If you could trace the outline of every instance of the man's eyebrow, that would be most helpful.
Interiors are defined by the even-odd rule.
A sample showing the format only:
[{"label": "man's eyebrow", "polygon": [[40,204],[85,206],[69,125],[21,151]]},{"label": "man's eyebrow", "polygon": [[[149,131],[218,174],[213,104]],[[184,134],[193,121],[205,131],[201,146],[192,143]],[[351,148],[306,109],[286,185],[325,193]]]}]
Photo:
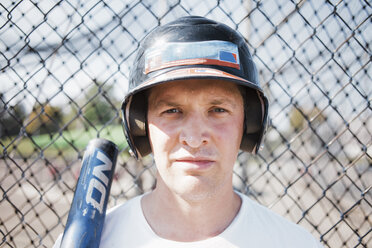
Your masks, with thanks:
[{"label": "man's eyebrow", "polygon": [[178,107],[181,105],[177,103],[170,100],[162,99],[157,101],[156,99],[154,102],[155,107],[168,106],[174,107]]},{"label": "man's eyebrow", "polygon": [[[158,100],[156,99],[155,98],[152,105],[156,108],[157,107],[169,106],[167,107],[178,107],[182,106],[182,104],[172,100],[170,95],[170,97],[161,97],[163,98]],[[205,104],[212,105],[219,105],[226,104],[230,105],[234,107],[237,105],[235,101],[232,99],[224,97],[220,98],[213,98],[209,100],[206,101]]]},{"label": "man's eyebrow", "polygon": [[232,99],[226,98],[221,98],[217,99],[211,99],[213,100],[209,101],[209,104],[214,105],[228,104],[232,106],[236,106],[236,104]]},{"label": "man's eyebrow", "polygon": [[230,102],[222,99],[214,99],[212,100],[208,103],[215,105],[224,104],[222,103]]}]

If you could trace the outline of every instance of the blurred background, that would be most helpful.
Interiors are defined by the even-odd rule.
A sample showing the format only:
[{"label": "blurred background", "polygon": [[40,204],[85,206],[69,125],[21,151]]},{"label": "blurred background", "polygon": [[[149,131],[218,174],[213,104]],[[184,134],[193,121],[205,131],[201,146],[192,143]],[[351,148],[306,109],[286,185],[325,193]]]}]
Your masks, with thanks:
[{"label": "blurred background", "polygon": [[184,15],[199,15],[222,22],[237,30],[245,37],[259,71],[260,80],[270,102],[269,124],[263,148],[258,155],[241,153],[235,166],[234,187],[267,207],[308,230],[327,247],[372,247],[372,176],[372,134],[371,102],[372,90],[371,41],[371,1],[343,0],[320,1],[316,0],[161,0],[157,1],[143,0],[65,0],[61,1],[39,0],[2,0],[0,7],[0,247],[51,247],[59,234],[63,232],[78,176],[85,147],[90,139],[100,136],[111,140],[121,147],[109,203],[109,208],[153,188],[156,168],[150,155],[139,162],[130,157],[122,129],[119,111],[121,103],[127,89],[128,76],[140,41],[154,28]]}]

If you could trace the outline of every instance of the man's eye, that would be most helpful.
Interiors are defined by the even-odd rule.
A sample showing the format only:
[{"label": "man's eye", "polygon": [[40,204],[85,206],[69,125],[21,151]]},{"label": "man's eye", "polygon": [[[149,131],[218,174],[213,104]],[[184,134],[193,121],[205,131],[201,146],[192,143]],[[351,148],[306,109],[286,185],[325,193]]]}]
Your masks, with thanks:
[{"label": "man's eye", "polygon": [[215,108],[214,107],[213,112],[221,113],[226,112],[226,110],[222,108]]},{"label": "man's eye", "polygon": [[174,108],[170,109],[169,109],[164,112],[170,114],[175,113],[179,113],[180,111],[178,109]]}]

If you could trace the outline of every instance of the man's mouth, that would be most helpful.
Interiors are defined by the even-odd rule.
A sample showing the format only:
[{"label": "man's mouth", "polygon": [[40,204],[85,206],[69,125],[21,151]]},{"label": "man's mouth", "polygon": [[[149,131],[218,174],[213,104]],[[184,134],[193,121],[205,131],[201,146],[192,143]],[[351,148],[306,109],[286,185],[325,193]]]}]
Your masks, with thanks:
[{"label": "man's mouth", "polygon": [[184,157],[182,158],[178,158],[174,160],[174,163],[177,165],[184,166],[188,168],[186,169],[199,170],[204,170],[210,168],[215,162],[215,160],[209,158],[201,157]]}]

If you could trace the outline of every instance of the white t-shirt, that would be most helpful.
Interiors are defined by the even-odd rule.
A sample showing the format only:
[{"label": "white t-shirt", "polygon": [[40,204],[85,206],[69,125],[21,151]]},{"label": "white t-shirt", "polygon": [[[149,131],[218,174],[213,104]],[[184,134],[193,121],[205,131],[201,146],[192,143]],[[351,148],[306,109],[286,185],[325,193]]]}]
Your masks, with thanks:
[{"label": "white t-shirt", "polygon": [[[121,247],[130,248],[144,247],[149,248],[165,248],[169,247],[176,248],[209,248],[228,247],[279,248],[318,248],[322,247],[318,241],[309,233],[301,227],[288,221],[275,213],[253,201],[243,194],[239,194],[242,200],[242,204],[238,214],[233,221],[220,235],[206,240],[194,242],[178,242],[164,239],[156,235],[147,222],[142,211],[141,204],[141,200],[142,196],[138,196],[129,201],[110,210],[107,213],[101,238],[100,248],[117,248]],[[60,246],[61,234],[53,247],[56,248]]]}]

